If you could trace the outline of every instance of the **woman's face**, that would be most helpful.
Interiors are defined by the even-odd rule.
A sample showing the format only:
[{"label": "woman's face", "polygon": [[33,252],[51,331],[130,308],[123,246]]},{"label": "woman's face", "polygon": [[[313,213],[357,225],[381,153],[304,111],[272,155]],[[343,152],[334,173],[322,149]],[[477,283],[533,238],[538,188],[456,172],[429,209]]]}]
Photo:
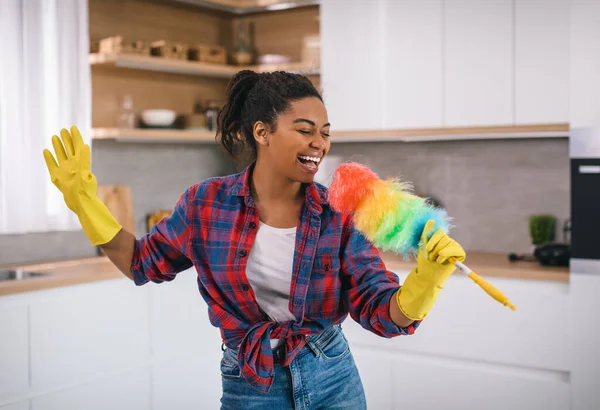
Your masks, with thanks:
[{"label": "woman's face", "polygon": [[277,117],[277,123],[273,133],[262,123],[255,124],[254,133],[258,150],[258,160],[269,164],[269,168],[293,181],[308,183],[313,181],[315,175],[323,158],[328,152],[330,148],[329,130],[330,126],[324,104],[317,97],[308,97],[291,103],[289,109]]}]

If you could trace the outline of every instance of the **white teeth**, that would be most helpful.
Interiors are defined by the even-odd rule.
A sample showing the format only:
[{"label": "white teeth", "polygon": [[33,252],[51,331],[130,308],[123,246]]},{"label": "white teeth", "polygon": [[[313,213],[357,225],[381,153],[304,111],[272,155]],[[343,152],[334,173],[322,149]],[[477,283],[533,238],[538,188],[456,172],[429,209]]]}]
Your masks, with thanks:
[{"label": "white teeth", "polygon": [[306,160],[315,162],[317,165],[320,161],[322,159],[318,157],[306,156],[302,155],[298,155],[298,159],[299,158]]}]

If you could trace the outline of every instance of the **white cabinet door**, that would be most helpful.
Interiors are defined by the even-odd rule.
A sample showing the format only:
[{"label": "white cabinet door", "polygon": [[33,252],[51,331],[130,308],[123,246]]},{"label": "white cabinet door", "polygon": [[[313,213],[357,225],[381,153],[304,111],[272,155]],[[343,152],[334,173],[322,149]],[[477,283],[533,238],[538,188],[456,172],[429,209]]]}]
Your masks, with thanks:
[{"label": "white cabinet door", "polygon": [[432,409],[457,410],[531,410],[535,409],[552,410],[570,410],[570,386],[567,376],[563,379],[553,374],[537,370],[531,370],[483,362],[473,362],[445,359],[441,357],[422,357],[406,355],[404,359],[397,359],[392,363],[393,404],[395,409],[428,410]]},{"label": "white cabinet door", "polygon": [[517,124],[562,123],[569,123],[569,0],[515,0],[515,120]]},{"label": "white cabinet door", "polygon": [[153,408],[150,401],[151,394],[150,389],[151,384],[150,369],[144,368],[95,381],[33,398],[31,402],[31,408],[35,410],[115,410],[119,409],[134,410],[145,410]]},{"label": "white cabinet door", "polygon": [[514,99],[513,62],[513,19],[512,0],[445,0],[444,35],[444,94],[445,126],[505,125],[514,123],[513,103]]},{"label": "white cabinet door", "polygon": [[570,122],[572,127],[593,126],[600,125],[600,109],[598,105],[598,97],[600,93],[600,49],[600,0],[570,0],[570,63]]},{"label": "white cabinet door", "polygon": [[[597,312],[600,312],[600,301],[597,296],[600,285],[600,266],[592,270],[585,269],[585,273],[579,271],[579,267],[574,262],[571,270],[569,291],[571,298],[571,308],[570,315],[572,319],[568,321],[568,325],[564,331],[575,336],[570,351],[571,360],[573,368],[571,375],[572,391],[572,410],[600,409],[600,391],[599,387],[600,373],[600,352],[598,348],[600,344],[600,334],[598,330],[600,323]],[[593,265],[591,260],[586,262]]]},{"label": "white cabinet door", "polygon": [[222,394],[222,381],[219,366],[221,354],[214,354],[209,359],[200,347],[195,353],[189,353],[186,357],[155,364],[152,368],[152,410],[220,410],[220,401]]},{"label": "white cabinet door", "polygon": [[381,57],[386,53],[382,36],[382,1],[362,0],[327,0],[320,5],[320,24],[322,55],[321,64],[321,86],[333,131],[348,130],[363,130],[382,129],[382,77],[383,67]]},{"label": "white cabinet door", "polygon": [[368,409],[389,410],[399,407],[392,407],[392,399],[394,387],[392,384],[392,373],[393,357],[386,357],[384,354],[374,355],[371,350],[357,347],[351,344],[351,350],[364,387]]},{"label": "white cabinet door", "polygon": [[74,383],[80,383],[146,364],[150,356],[149,301],[149,288],[136,288],[131,281],[124,279],[100,282],[63,288],[46,292],[48,300],[36,303],[30,307],[31,335],[31,375],[32,387],[37,390],[46,390]]},{"label": "white cabinet door", "polygon": [[30,410],[29,401],[29,400],[19,402],[3,406],[0,406],[0,410]]},{"label": "white cabinet door", "polygon": [[13,306],[0,308],[0,397],[7,395],[20,393],[29,387],[29,348],[28,315],[26,306]]},{"label": "white cabinet door", "polygon": [[211,325],[208,318],[206,303],[198,291],[197,274],[193,268],[180,273],[175,281],[151,288],[151,306],[152,352],[157,362],[152,369],[152,395],[153,410],[220,409],[221,385],[220,362],[222,356],[220,330]]},{"label": "white cabinet door", "polygon": [[443,74],[442,63],[442,37],[443,7],[442,0],[385,0],[385,15],[384,36],[386,44],[385,52],[382,56],[385,70],[384,77],[383,98],[383,126],[387,129],[422,128],[439,127],[443,126],[442,83]]}]

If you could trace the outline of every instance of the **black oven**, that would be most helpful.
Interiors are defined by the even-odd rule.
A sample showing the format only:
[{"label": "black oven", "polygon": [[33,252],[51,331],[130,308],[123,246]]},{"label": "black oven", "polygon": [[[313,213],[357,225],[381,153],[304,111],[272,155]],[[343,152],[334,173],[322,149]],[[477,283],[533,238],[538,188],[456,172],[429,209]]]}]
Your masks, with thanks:
[{"label": "black oven", "polygon": [[571,257],[578,259],[600,260],[600,127],[576,128],[571,130],[570,143],[571,187]]}]

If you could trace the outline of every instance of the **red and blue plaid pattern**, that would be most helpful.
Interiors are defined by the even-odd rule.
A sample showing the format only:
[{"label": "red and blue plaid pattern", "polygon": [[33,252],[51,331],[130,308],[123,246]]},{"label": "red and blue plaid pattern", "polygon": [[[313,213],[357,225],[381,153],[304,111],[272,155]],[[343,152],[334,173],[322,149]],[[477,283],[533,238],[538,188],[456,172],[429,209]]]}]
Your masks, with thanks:
[{"label": "red and blue plaid pattern", "polygon": [[376,248],[353,227],[351,218],[331,210],[326,201],[327,189],[315,182],[306,186],[306,200],[302,209],[297,230],[289,308],[296,320],[279,323],[273,322],[259,307],[245,272],[247,260],[254,241],[259,223],[259,214],[250,195],[249,182],[252,165],[239,174],[208,179],[187,189],[181,196],[172,215],[156,224],[149,234],[136,241],[132,270],[136,286],[151,282],[173,281],[177,273],[194,266],[198,274],[199,292],[208,304],[210,322],[220,329],[224,343],[231,348],[239,348],[239,365],[244,378],[259,391],[268,392],[274,373],[274,359],[270,343],[270,338],[284,338],[286,353],[280,364],[288,365],[304,345],[306,335],[320,332],[332,325],[341,323],[349,314],[364,328],[382,337],[412,334],[420,323],[416,323],[406,328],[399,328],[390,318],[389,305],[392,296],[399,287],[398,277],[386,269]]}]

